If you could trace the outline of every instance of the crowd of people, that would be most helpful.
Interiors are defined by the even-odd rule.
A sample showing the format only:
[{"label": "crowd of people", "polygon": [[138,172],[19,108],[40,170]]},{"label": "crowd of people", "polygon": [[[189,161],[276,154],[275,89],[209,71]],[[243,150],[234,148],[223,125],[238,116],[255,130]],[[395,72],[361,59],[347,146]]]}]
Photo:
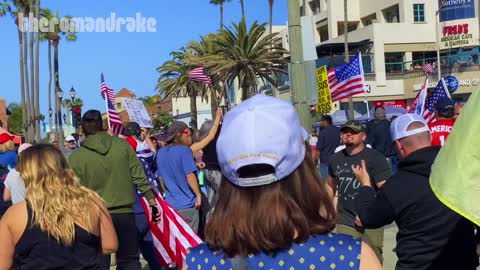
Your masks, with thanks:
[{"label": "crowd of people", "polygon": [[396,269],[476,269],[478,262],[474,224],[442,204],[431,190],[428,182],[432,164],[439,150],[446,140],[463,106],[456,106],[450,99],[440,99],[436,105],[436,121],[427,124],[423,118],[414,114],[404,114],[393,120],[386,119],[385,108],[376,106],[374,119],[366,125],[352,119],[338,129],[328,114],[321,117],[321,133],[309,135],[301,124],[297,113],[291,104],[272,97],[257,94],[241,103],[225,114],[219,109],[214,120],[206,121],[197,132],[178,120],[163,131],[153,135],[136,122],[126,124],[124,136],[115,136],[106,130],[99,110],[89,110],[82,116],[81,127],[84,139],[66,136],[64,144],[25,143],[15,149],[12,135],[0,129],[0,171],[3,202],[0,212],[0,269],[110,269],[111,254],[115,253],[117,269],[141,269],[140,253],[152,269],[166,269],[159,258],[149,224],[161,221],[160,209],[155,198],[158,193],[186,222],[205,242],[188,250],[182,269],[382,269],[384,226],[395,222],[398,228],[396,252],[398,259]]}]

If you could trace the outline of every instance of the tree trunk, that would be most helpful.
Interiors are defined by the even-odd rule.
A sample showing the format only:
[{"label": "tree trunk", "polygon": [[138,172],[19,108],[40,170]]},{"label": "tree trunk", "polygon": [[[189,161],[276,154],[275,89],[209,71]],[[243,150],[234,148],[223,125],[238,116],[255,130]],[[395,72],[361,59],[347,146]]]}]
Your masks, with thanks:
[{"label": "tree trunk", "polygon": [[[39,99],[40,89],[39,84],[40,86],[39,76],[40,78],[39,69],[39,48],[40,34],[38,31],[36,34],[35,46],[36,44],[35,59],[35,74],[36,72],[35,81],[35,104],[37,116],[36,127],[36,132],[35,137],[38,142],[41,140],[41,130],[40,109],[40,103]],[[38,22],[40,18],[40,0],[37,0],[36,9],[36,16]]]},{"label": "tree trunk", "polygon": [[[51,45],[51,40],[48,40],[48,57],[49,75],[48,94],[48,106],[49,112],[52,111],[53,113],[52,102],[52,87],[51,89],[52,83],[52,76],[51,51],[52,43]],[[49,115],[50,137],[53,130],[53,123],[52,119],[53,115]]]},{"label": "tree trunk", "polygon": [[212,120],[214,120],[216,116],[216,112],[218,107],[218,102],[216,93],[217,93],[213,86],[211,84],[210,87],[210,100],[211,110]]},{"label": "tree trunk", "polygon": [[223,3],[220,3],[220,29],[223,29],[223,20],[224,8]]},{"label": "tree trunk", "polygon": [[197,110],[196,98],[195,91],[194,93],[190,95],[190,102],[191,120],[191,128],[194,130],[195,134],[198,129],[198,122],[197,117],[198,119]]},{"label": "tree trunk", "polygon": [[29,29],[30,31],[29,43],[30,61],[30,97],[29,101],[31,114],[31,120],[30,124],[31,128],[30,127],[31,132],[30,137],[31,135],[31,139],[35,139],[36,130],[37,128],[36,124],[38,112],[37,113],[38,108],[36,108],[35,103],[35,74],[34,41],[34,33],[33,29]]},{"label": "tree trunk", "polygon": [[55,101],[55,116],[56,134],[56,138],[59,142],[60,144],[60,137],[62,136],[61,131],[61,109],[61,105],[59,101],[59,96],[58,98],[57,93],[60,89],[59,80],[59,64],[58,60],[59,48],[59,44],[58,40],[56,40],[54,46],[54,77],[55,91],[54,95]]},{"label": "tree trunk", "polygon": [[269,33],[272,34],[272,29],[273,13],[273,6],[274,0],[269,0]]},{"label": "tree trunk", "polygon": [[27,111],[26,132],[26,138],[29,142],[32,138],[32,130],[31,126],[32,116],[33,113],[31,109],[30,87],[29,80],[28,70],[27,66],[28,52],[28,47],[27,42],[28,40],[26,32],[22,32],[23,44],[23,66],[24,72],[26,100],[25,104],[26,106]]},{"label": "tree trunk", "polygon": [[25,124],[28,118],[28,110],[26,105],[25,90],[24,80],[25,80],[24,76],[23,61],[24,56],[23,53],[23,38],[22,33],[18,28],[17,30],[18,34],[19,50],[19,59],[20,65],[19,63],[20,71],[20,81],[21,95],[22,113],[22,117],[23,123],[22,124],[23,136],[27,137],[27,129]]},{"label": "tree trunk", "polygon": [[242,14],[242,18],[246,17],[245,16],[245,15],[244,0],[240,0]]}]

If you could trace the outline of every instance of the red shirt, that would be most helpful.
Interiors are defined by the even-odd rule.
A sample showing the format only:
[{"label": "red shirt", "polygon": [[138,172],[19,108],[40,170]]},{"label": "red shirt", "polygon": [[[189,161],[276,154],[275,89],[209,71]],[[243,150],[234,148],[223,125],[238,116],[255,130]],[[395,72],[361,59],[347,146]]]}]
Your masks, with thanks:
[{"label": "red shirt", "polygon": [[431,133],[432,139],[432,146],[443,146],[452,129],[454,125],[455,121],[454,119],[440,119],[428,125]]}]

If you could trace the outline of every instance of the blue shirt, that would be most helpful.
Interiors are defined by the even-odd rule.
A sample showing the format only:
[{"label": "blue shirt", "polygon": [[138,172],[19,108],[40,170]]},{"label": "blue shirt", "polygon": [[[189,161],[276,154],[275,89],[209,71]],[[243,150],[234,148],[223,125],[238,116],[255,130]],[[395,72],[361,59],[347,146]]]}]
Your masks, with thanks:
[{"label": "blue shirt", "polygon": [[[312,236],[304,243],[299,244],[295,243],[289,248],[278,251],[274,253],[261,253],[245,257],[251,269],[297,269],[301,270],[306,269],[319,269],[352,270],[359,269],[361,248],[361,239],[356,239],[348,235],[340,234],[328,233]],[[205,243],[187,251],[186,263],[189,269],[231,269],[231,264],[229,259],[220,251],[216,252],[211,251]]]},{"label": "blue shirt", "polygon": [[195,195],[188,184],[186,177],[188,174],[197,172],[197,168],[193,158],[193,155],[189,147],[185,146],[168,146],[160,149],[157,158],[157,170],[156,174],[162,177],[167,190],[165,197],[165,201],[171,205],[175,210],[180,210],[194,207],[196,199]]},{"label": "blue shirt", "polygon": [[8,152],[0,153],[0,164],[5,166],[8,167],[10,168],[8,169],[12,169],[16,166],[17,160],[17,155],[15,151],[6,151]]}]

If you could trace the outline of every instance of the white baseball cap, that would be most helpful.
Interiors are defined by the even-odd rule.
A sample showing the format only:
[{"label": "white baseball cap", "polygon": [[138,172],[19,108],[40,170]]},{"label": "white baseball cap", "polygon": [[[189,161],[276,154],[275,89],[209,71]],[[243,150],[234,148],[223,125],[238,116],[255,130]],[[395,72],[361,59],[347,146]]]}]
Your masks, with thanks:
[{"label": "white baseball cap", "polygon": [[71,141],[75,141],[75,139],[72,135],[68,135],[65,139],[65,142]]},{"label": "white baseball cap", "polygon": [[[238,105],[225,115],[221,131],[217,143],[217,154],[222,173],[233,184],[244,187],[266,185],[285,178],[297,169],[305,158],[305,142],[308,138],[308,134],[301,124],[295,108],[290,104],[279,99],[263,95],[257,94]],[[255,164],[268,164],[274,168],[275,173],[253,178],[240,178],[237,171],[242,167]]]},{"label": "white baseball cap", "polygon": [[[390,130],[392,141],[394,141],[413,135],[424,132],[430,132],[428,125],[425,121],[424,118],[417,114],[409,113],[401,115],[394,120],[390,126]],[[422,127],[407,131],[408,126],[414,122],[420,122],[425,125]]]}]

